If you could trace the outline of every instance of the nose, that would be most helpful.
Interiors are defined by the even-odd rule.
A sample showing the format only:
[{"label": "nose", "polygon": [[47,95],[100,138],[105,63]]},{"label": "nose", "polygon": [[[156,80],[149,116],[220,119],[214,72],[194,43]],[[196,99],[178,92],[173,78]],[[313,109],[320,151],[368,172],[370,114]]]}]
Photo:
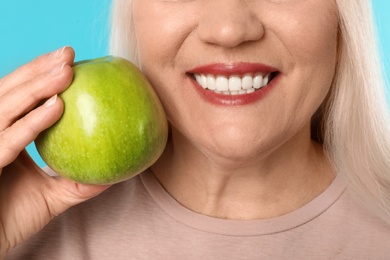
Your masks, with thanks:
[{"label": "nose", "polygon": [[237,0],[210,0],[205,1],[200,13],[197,31],[198,36],[202,41],[207,43],[221,46],[227,48],[233,48],[243,43],[260,40],[264,35],[264,26],[257,12],[249,3],[253,1]]}]

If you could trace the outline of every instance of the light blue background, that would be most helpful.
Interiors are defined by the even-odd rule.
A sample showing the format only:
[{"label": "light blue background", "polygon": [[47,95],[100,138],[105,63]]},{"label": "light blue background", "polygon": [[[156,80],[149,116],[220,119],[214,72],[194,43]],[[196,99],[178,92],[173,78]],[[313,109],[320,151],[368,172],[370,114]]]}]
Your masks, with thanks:
[{"label": "light blue background", "polygon": [[[42,0],[0,0],[0,77],[9,73],[19,66],[31,60],[37,56],[56,49],[66,45],[72,46],[76,52],[76,60],[84,60],[106,55],[108,53],[107,48],[107,41],[109,33],[109,13],[111,0],[68,0],[64,1]],[[45,164],[38,154],[33,143],[27,147],[30,154],[40,167],[44,166]]]},{"label": "light blue background", "polygon": [[[39,55],[56,49],[65,45],[71,45],[76,50],[76,60],[88,59],[106,55],[109,30],[108,25],[110,4],[111,0],[70,0],[64,1],[42,0],[0,0],[0,77],[9,73],[19,66]],[[384,67],[388,78],[390,77],[390,0],[373,0],[382,54]],[[32,144],[27,149],[39,166],[43,166],[44,162],[40,158]]]}]

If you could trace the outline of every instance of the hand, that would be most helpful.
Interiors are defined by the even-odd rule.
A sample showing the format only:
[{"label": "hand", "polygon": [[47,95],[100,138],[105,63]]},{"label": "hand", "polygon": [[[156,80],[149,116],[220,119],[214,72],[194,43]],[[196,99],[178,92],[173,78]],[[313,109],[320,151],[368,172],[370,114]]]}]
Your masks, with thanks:
[{"label": "hand", "polygon": [[[74,58],[74,51],[69,47],[64,47],[52,53],[41,56],[6,76],[0,80],[0,259],[13,247],[30,237],[41,229],[53,218],[72,206],[93,197],[109,187],[105,186],[82,185],[60,177],[50,177],[41,170],[27,154],[25,147],[36,138],[39,133],[53,124],[61,117],[63,110],[63,103],[57,95],[66,89],[72,81],[73,74],[71,66]],[[42,105],[42,100],[47,100]]]}]

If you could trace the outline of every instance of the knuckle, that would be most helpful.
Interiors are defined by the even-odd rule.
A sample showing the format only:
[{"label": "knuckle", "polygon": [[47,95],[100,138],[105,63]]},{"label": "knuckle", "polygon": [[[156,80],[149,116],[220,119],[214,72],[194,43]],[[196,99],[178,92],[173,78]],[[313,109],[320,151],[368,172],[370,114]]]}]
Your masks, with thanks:
[{"label": "knuckle", "polygon": [[9,140],[3,139],[5,138],[0,137],[0,168],[3,168],[12,162],[20,152],[20,151],[10,144]]},{"label": "knuckle", "polygon": [[25,71],[27,72],[25,78],[26,76],[26,80],[30,79],[41,73],[42,73],[42,69],[44,62],[42,62],[42,58],[41,57],[37,57],[39,58],[36,58],[32,61],[21,66],[20,69],[17,70],[12,73],[17,74],[18,72],[21,76],[23,73],[19,73],[19,71],[21,72]]},{"label": "knuckle", "polygon": [[27,143],[32,142],[42,129],[41,124],[43,120],[44,114],[40,113],[37,113],[40,111],[34,111],[32,111],[36,113],[31,113],[22,118],[17,122],[15,123],[18,129],[20,130],[19,137],[24,139],[27,140]]}]

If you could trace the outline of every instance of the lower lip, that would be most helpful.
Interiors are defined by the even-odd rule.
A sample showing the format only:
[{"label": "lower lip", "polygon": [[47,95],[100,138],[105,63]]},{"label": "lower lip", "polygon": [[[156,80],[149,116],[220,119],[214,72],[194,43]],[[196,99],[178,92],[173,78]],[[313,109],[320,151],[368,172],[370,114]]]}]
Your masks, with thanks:
[{"label": "lower lip", "polygon": [[263,99],[277,84],[281,77],[281,73],[279,73],[268,85],[251,93],[246,94],[230,95],[220,94],[210,90],[204,88],[197,83],[195,79],[191,78],[196,90],[204,100],[211,103],[215,105],[232,106],[240,106],[255,103]]}]

